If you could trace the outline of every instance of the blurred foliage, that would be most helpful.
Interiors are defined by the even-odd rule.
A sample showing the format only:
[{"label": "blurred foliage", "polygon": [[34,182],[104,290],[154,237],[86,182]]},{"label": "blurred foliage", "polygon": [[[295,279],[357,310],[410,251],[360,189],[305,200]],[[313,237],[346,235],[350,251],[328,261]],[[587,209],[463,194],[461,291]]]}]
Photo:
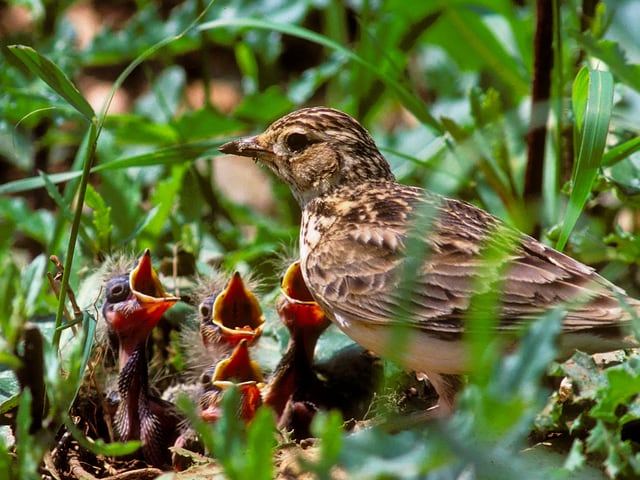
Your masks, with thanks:
[{"label": "blurred foliage", "polygon": [[[299,213],[284,185],[273,182],[268,206],[238,202],[216,178],[216,147],[234,135],[260,130],[279,116],[305,104],[325,104],[348,111],[369,127],[400,180],[474,202],[528,232],[539,230],[544,241],[563,244],[571,255],[599,268],[605,275],[638,297],[640,140],[640,34],[634,19],[640,18],[640,4],[632,1],[556,2],[555,63],[542,201],[539,208],[523,200],[536,18],[534,1],[493,0],[413,2],[244,0],[118,3],[114,5],[11,1],[1,5],[3,19],[26,14],[27,24],[3,22],[0,64],[0,267],[0,398],[3,412],[17,409],[17,462],[8,437],[0,445],[0,470],[21,478],[34,478],[43,453],[50,448],[78,389],[91,349],[100,287],[90,275],[112,252],[151,250],[162,259],[180,250],[204,276],[217,267],[253,272],[273,289],[279,276],[278,258],[296,242]],[[471,379],[455,416],[445,422],[392,435],[377,427],[347,436],[331,415],[316,425],[321,442],[320,458],[308,468],[328,479],[336,462],[354,478],[442,478],[514,478],[523,468],[540,476],[568,477],[573,470],[592,475],[587,464],[606,458],[602,472],[611,477],[640,475],[637,446],[620,436],[626,424],[640,417],[634,390],[640,368],[634,355],[604,373],[579,355],[574,361],[583,367],[557,367],[581,387],[579,398],[564,403],[554,394],[543,410],[545,393],[538,382],[552,356],[553,330],[549,318],[534,326],[518,352],[487,366],[490,375]],[[43,335],[48,408],[37,436],[30,430],[32,395],[17,385],[13,372],[21,370],[27,321],[38,326]],[[82,318],[62,317],[68,302],[56,300],[45,277],[48,255],[58,255],[67,268],[61,285],[79,293]],[[573,434],[574,446],[533,458],[530,451],[521,454],[537,412],[536,431]],[[228,448],[257,451],[261,460],[272,445],[272,426],[264,419]],[[98,13],[94,34],[80,44],[81,22],[70,13],[81,4]],[[231,479],[261,471],[255,463],[235,464],[223,454],[222,461]],[[222,424],[210,441],[214,447],[227,432]],[[90,89],[98,80],[107,84],[106,94]],[[76,335],[64,326],[80,321]],[[228,187],[242,189],[243,177]]]}]

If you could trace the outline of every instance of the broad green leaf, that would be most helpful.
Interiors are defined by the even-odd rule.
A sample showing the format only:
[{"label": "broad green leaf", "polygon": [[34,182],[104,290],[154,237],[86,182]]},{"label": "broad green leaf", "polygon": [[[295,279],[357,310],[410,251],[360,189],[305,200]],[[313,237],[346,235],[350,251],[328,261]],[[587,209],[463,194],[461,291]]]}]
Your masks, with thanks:
[{"label": "broad green leaf", "polygon": [[597,418],[609,423],[614,423],[617,417],[616,410],[619,405],[626,405],[630,398],[638,394],[638,389],[637,387],[640,382],[640,373],[638,358],[632,359],[634,361],[610,368],[605,372],[608,380],[608,385],[600,390],[597,396],[598,401],[590,411],[589,413],[593,418]]},{"label": "broad green leaf", "polygon": [[112,132],[119,145],[155,145],[159,146],[179,143],[180,140],[173,125],[160,123],[136,114],[124,114],[120,115],[109,115],[106,119],[105,124],[105,128]]},{"label": "broad green leaf", "polygon": [[25,389],[20,393],[18,413],[16,425],[17,425],[16,436],[22,440],[16,443],[16,452],[18,460],[18,468],[25,477],[28,472],[35,472],[40,459],[34,458],[35,453],[34,436],[29,434],[29,430],[32,422],[30,409],[31,411],[32,396],[29,389]]},{"label": "broad green leaf", "polygon": [[260,122],[270,122],[274,119],[287,113],[292,109],[293,105],[279,86],[272,86],[262,92],[245,96],[234,112],[234,115],[240,118],[250,118]]},{"label": "broad green leaf", "polygon": [[576,438],[573,443],[570,451],[565,460],[563,467],[568,470],[572,472],[583,468],[586,462],[586,457],[583,451],[584,446],[582,440]]},{"label": "broad green leaf", "polygon": [[33,73],[39,77],[44,81],[58,94],[66,100],[91,123],[94,119],[95,113],[90,105],[62,70],[47,58],[32,48],[24,45],[13,45],[6,48],[5,52],[9,52],[13,59],[22,63]]},{"label": "broad green leaf", "polygon": [[[403,431],[392,435],[375,426],[358,431],[344,437],[344,446],[340,454],[340,463],[347,471],[347,478],[370,479],[409,479],[428,478],[420,473],[431,471],[441,471],[454,460],[453,455],[443,447],[443,443],[429,429],[429,425],[411,431]],[[441,478],[460,478],[455,475],[445,475]]]},{"label": "broad green leaf", "polygon": [[[622,452],[618,450],[617,446],[622,446],[619,439],[615,438],[613,433],[608,430],[602,420],[597,420],[596,425],[590,432],[586,442],[588,452],[597,452],[602,454],[606,457],[604,464],[607,474],[612,478],[618,477],[619,473],[624,470],[624,465],[625,461],[621,457]],[[628,451],[627,456],[632,452]]]},{"label": "broad green leaf", "polygon": [[182,67],[172,66],[160,73],[151,86],[151,90],[146,94],[139,98],[135,103],[135,112],[161,124],[166,124],[172,122],[175,117],[183,95],[186,82],[186,73]]},{"label": "broad green leaf", "polygon": [[581,46],[592,56],[605,62],[608,67],[611,71],[619,80],[635,90],[640,92],[640,65],[630,63],[627,59],[626,55],[619,42],[606,39],[596,40],[592,35],[575,32],[570,30],[569,34],[576,39]]},{"label": "broad green leaf", "polygon": [[318,460],[312,464],[305,461],[307,468],[311,469],[320,480],[327,480],[332,478],[331,471],[333,467],[337,464],[342,451],[343,441],[343,436],[342,419],[340,415],[337,411],[331,411],[327,413],[317,413],[312,420],[311,429],[313,433],[320,441]]},{"label": "broad green leaf", "polygon": [[493,75],[500,79],[504,84],[513,91],[515,98],[521,98],[529,94],[530,89],[528,74],[517,58],[513,57],[505,48],[503,43],[483,20],[483,16],[473,9],[464,5],[458,5],[445,7],[443,17],[428,35],[429,40],[444,47],[464,69],[475,69],[484,68]]},{"label": "broad green leaf", "polygon": [[36,312],[38,299],[45,282],[46,275],[47,259],[44,254],[39,254],[22,272],[21,278],[22,290],[25,294],[25,316],[30,317]]},{"label": "broad green leaf", "polygon": [[0,224],[0,235],[4,236],[7,242],[11,240],[17,232],[21,232],[26,235],[45,245],[49,244],[56,219],[52,212],[45,210],[38,210],[34,211],[29,208],[25,198],[16,198],[0,197],[0,216],[3,220]]},{"label": "broad green leaf", "polygon": [[152,221],[156,214],[159,208],[158,206],[151,208],[130,233],[126,238],[121,241],[118,245],[122,247],[127,245],[136,240],[141,231]]},{"label": "broad green leaf", "polygon": [[640,156],[634,155],[623,159],[605,170],[605,177],[616,186],[621,194],[625,196],[629,201],[629,197],[637,197],[640,193]]},{"label": "broad green leaf", "polygon": [[171,173],[163,180],[159,182],[151,198],[156,214],[147,224],[143,230],[143,234],[150,235],[150,238],[157,238],[166,224],[174,208],[175,203],[175,199],[179,192],[182,185],[182,180],[186,171],[187,166],[183,164],[179,165],[174,165],[171,169]]},{"label": "broad green leaf", "polygon": [[192,142],[202,140],[208,141],[210,139],[223,135],[227,135],[241,131],[246,128],[246,124],[238,120],[222,114],[210,108],[204,108],[197,110],[192,110],[184,113],[177,121],[173,122],[173,126],[176,131],[180,133],[180,138],[186,142]]},{"label": "broad green leaf", "polygon": [[579,351],[573,355],[569,361],[564,362],[561,366],[562,371],[572,383],[576,386],[579,393],[578,399],[585,399],[591,401],[597,400],[598,396],[598,392],[606,388],[607,383],[606,376],[598,370],[592,356]]}]

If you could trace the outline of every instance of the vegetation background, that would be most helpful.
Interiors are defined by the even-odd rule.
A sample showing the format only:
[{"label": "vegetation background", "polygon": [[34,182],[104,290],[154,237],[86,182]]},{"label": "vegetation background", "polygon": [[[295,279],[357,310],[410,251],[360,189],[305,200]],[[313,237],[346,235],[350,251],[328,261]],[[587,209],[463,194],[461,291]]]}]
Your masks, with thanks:
[{"label": "vegetation background", "polygon": [[[267,0],[84,2],[31,0],[0,2],[0,301],[0,412],[7,423],[17,423],[14,438],[7,429],[0,445],[0,471],[16,478],[38,477],[45,453],[51,449],[79,388],[85,366],[90,360],[101,285],[94,273],[108,255],[122,250],[138,253],[150,247],[168,281],[221,268],[250,272],[264,281],[265,303],[276,296],[282,251],[291,252],[297,240],[299,212],[286,188],[248,161],[218,157],[216,147],[234,136],[259,131],[276,118],[303,105],[328,105],[351,113],[370,129],[400,181],[468,200],[594,267],[635,296],[640,296],[639,260],[640,126],[640,3],[632,1],[560,0],[408,1]],[[523,478],[613,477],[640,476],[636,420],[640,418],[638,357],[620,352],[606,373],[584,354],[549,370],[557,321],[551,312],[527,334],[519,351],[501,358],[488,339],[469,339],[481,365],[460,400],[460,409],[450,420],[393,434],[376,427],[347,436],[334,416],[322,416],[315,427],[320,440],[317,458],[305,465],[320,478]],[[211,433],[225,475],[234,478],[270,478],[275,474],[270,420],[264,415],[247,434],[224,424]],[[544,372],[572,378],[575,388],[569,399],[539,382]],[[65,265],[60,300],[48,284],[49,255],[57,255]],[[76,294],[82,311],[67,313],[67,286]],[[98,444],[89,446],[105,454],[121,453],[127,446]]]}]

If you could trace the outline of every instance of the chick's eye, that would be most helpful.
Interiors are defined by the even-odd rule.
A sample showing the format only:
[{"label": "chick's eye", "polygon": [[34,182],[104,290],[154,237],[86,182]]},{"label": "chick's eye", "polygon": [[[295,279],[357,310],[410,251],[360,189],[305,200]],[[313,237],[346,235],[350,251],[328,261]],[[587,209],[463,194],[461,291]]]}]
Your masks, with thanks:
[{"label": "chick's eye", "polygon": [[205,320],[209,318],[211,314],[211,310],[209,306],[208,305],[204,303],[200,305],[199,310],[201,317]]},{"label": "chick's eye", "polygon": [[113,303],[125,300],[129,294],[128,280],[123,280],[121,281],[117,281],[108,286],[106,294],[107,300]]},{"label": "chick's eye", "polygon": [[210,384],[212,379],[210,374],[206,372],[202,374],[200,378],[200,383],[205,386],[209,384]]},{"label": "chick's eye", "polygon": [[299,133],[294,132],[287,136],[285,140],[286,145],[289,150],[293,152],[301,152],[313,143],[309,137],[305,134]]}]

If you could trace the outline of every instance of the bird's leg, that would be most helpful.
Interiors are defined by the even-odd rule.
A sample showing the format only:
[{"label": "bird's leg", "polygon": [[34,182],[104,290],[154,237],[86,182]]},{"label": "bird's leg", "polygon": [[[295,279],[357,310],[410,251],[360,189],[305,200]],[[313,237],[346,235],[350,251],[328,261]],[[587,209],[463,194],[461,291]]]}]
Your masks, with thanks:
[{"label": "bird's leg", "polygon": [[462,379],[461,375],[443,374],[427,373],[426,376],[438,395],[438,403],[425,411],[430,413],[435,417],[445,417],[450,416],[453,412],[456,396],[462,386]]}]

